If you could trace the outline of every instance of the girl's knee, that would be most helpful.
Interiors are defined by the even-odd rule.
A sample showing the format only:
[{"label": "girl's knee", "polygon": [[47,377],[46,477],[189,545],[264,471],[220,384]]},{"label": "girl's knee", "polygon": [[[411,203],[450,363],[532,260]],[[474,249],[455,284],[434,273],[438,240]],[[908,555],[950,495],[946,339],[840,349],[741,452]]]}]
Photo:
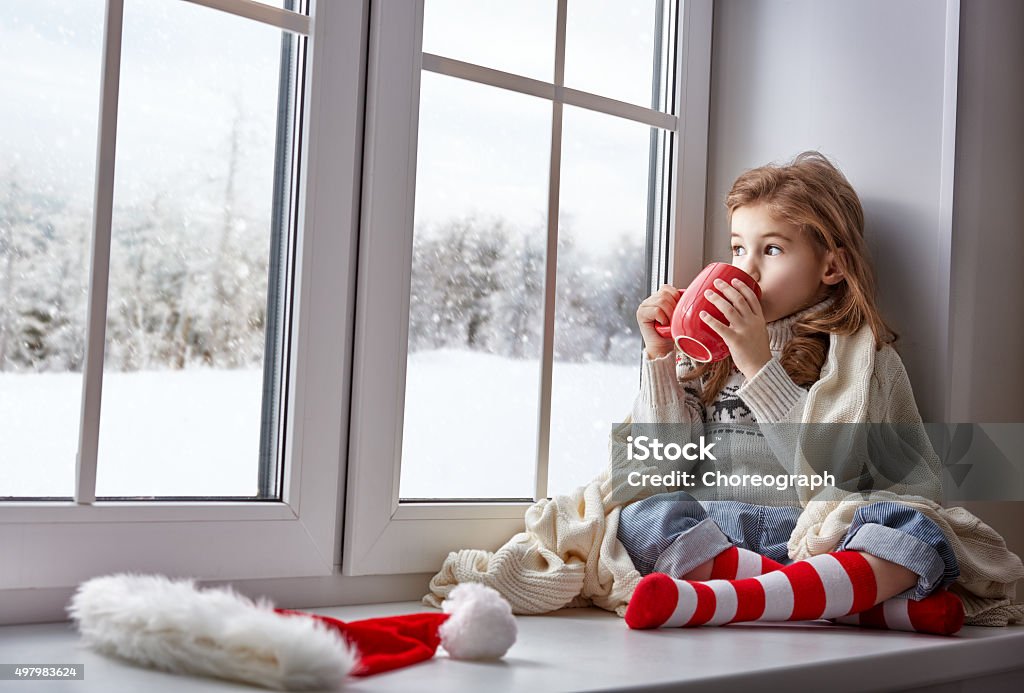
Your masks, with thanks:
[{"label": "girl's knee", "polygon": [[684,492],[674,492],[655,495],[623,507],[619,515],[617,537],[638,570],[643,574],[650,572],[661,553],[681,534],[694,527],[707,517],[700,503]]},{"label": "girl's knee", "polygon": [[846,537],[841,544],[843,548],[862,551],[911,570],[919,576],[918,586],[913,597],[919,599],[936,590],[948,586],[959,576],[959,568],[955,553],[943,531],[933,520],[914,508],[899,502],[881,501],[859,508],[855,514]]},{"label": "girl's knee", "polygon": [[876,524],[906,533],[929,542],[945,542],[945,537],[942,531],[935,522],[919,511],[912,507],[899,502],[887,501],[880,501],[862,507],[857,510],[854,517],[853,526],[857,526],[865,524]]}]

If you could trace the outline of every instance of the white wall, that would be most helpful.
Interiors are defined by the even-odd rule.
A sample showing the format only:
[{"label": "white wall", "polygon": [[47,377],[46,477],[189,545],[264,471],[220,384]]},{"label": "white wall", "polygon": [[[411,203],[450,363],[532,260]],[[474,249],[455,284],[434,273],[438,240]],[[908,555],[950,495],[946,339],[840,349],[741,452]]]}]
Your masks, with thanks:
[{"label": "white wall", "polygon": [[[969,0],[962,3],[960,47],[954,208],[953,267],[953,337],[951,391],[951,416],[953,421],[1002,423],[1024,422],[1024,193],[1024,3],[1019,0]],[[1017,553],[1024,555],[1024,503],[966,503],[962,504],[998,530]]]},{"label": "white wall", "polygon": [[818,149],[838,164],[858,192],[865,208],[867,241],[873,253],[883,315],[902,338],[897,345],[912,381],[924,420],[943,421],[943,337],[949,309],[940,296],[948,294],[948,258],[944,262],[937,232],[942,226],[940,201],[946,24],[946,3],[933,0],[756,0],[717,0],[715,4],[710,131],[707,246],[712,259],[726,259],[730,254],[723,201],[735,177],[744,170],[772,161],[781,163],[805,149]]},{"label": "white wall", "polygon": [[[706,241],[707,261],[729,257],[723,200],[735,177],[744,170],[771,161],[781,162],[806,149],[817,148],[838,163],[860,195],[865,208],[867,238],[879,280],[879,302],[885,317],[902,337],[897,346],[906,365],[924,421],[977,422],[1024,422],[1024,136],[1024,4],[1018,0],[968,0],[954,4],[933,0],[715,0]],[[1013,550],[1024,554],[1024,503],[965,503],[1004,535]],[[943,121],[954,114],[949,105],[955,104],[955,141]],[[945,49],[959,38],[959,52]]]},{"label": "white wall", "polygon": [[954,296],[952,406],[954,421],[977,422],[1024,422],[1024,4],[1018,0],[978,0],[962,2],[961,40],[954,206],[953,271]]}]

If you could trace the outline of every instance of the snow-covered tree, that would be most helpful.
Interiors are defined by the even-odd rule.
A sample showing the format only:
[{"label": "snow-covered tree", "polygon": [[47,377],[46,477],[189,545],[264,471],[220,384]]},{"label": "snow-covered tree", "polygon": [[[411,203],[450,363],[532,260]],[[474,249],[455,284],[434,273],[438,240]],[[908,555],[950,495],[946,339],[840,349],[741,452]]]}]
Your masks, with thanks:
[{"label": "snow-covered tree", "polygon": [[57,197],[23,183],[16,172],[9,169],[0,179],[0,370],[45,371],[80,367],[84,346],[83,335],[84,269],[81,257],[86,211],[73,209]]},{"label": "snow-covered tree", "polygon": [[495,269],[502,282],[502,289],[490,295],[489,308],[492,316],[488,338],[494,352],[514,358],[537,358],[540,353],[542,338],[546,243],[546,238],[541,228],[520,234],[509,243],[507,251]]}]

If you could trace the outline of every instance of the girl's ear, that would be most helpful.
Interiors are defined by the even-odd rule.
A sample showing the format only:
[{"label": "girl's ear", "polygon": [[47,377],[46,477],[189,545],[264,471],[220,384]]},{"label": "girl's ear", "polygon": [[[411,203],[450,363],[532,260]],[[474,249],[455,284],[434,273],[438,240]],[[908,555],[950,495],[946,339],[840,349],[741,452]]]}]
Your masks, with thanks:
[{"label": "girl's ear", "polygon": [[[825,270],[821,280],[825,285],[835,285],[841,282],[846,278],[843,269],[846,265],[846,260],[847,256],[844,248],[838,248],[836,252],[827,251]],[[839,253],[838,258],[835,252]]]}]

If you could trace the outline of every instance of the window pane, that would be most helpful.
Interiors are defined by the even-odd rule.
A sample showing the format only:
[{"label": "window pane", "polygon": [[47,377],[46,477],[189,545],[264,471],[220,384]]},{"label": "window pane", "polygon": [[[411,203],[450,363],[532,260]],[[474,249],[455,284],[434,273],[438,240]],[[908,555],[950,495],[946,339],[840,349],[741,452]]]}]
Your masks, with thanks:
[{"label": "window pane", "polygon": [[587,2],[568,2],[566,34],[565,84],[569,87],[594,93],[621,101],[658,109],[661,97],[652,97],[653,86],[660,83],[655,81],[657,67],[661,61],[656,48],[656,38],[665,22],[660,21],[659,6],[674,0],[631,0],[625,3],[618,0],[591,0]]},{"label": "window pane", "polygon": [[128,0],[125,10],[106,349],[97,479],[97,496],[256,496],[258,479],[269,261],[272,239],[272,210],[282,32],[262,24],[193,4],[168,0]]},{"label": "window pane", "polygon": [[642,343],[635,317],[636,308],[647,294],[647,267],[645,249],[648,233],[648,199],[652,178],[649,169],[652,127],[566,105],[564,113],[558,260],[548,488],[549,495],[569,492],[594,478],[608,463],[607,443],[612,423],[621,421],[629,413],[638,385],[638,367]]},{"label": "window pane", "polygon": [[92,219],[100,67],[104,9],[103,0],[40,0],[32,2],[4,2],[0,9],[0,497],[71,497],[73,493],[81,401],[89,247]]},{"label": "window pane", "polygon": [[535,480],[548,168],[550,145],[550,103],[524,95],[425,72],[422,76],[408,359],[400,498],[533,498]]},{"label": "window pane", "polygon": [[423,51],[495,69],[549,82],[553,81],[556,17],[557,2],[553,0],[518,0],[511,2],[496,0],[425,0],[424,19]]}]

